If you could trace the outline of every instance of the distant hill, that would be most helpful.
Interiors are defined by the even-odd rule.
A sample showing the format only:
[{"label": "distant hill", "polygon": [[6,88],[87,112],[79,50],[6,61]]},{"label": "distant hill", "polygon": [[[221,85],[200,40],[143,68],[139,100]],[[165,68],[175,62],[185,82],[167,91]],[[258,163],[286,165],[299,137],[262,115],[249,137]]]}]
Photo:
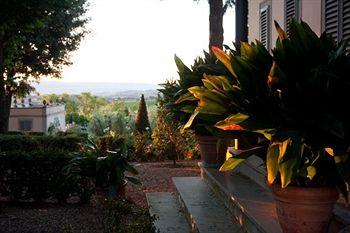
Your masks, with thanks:
[{"label": "distant hill", "polygon": [[65,93],[73,95],[75,94],[79,94],[82,92],[89,92],[94,95],[103,96],[111,98],[130,98],[139,97],[140,94],[145,94],[145,97],[157,96],[157,91],[156,89],[160,86],[153,84],[131,83],[94,83],[74,82],[52,81],[43,81],[38,85],[36,85],[36,90],[41,94],[60,94]]}]

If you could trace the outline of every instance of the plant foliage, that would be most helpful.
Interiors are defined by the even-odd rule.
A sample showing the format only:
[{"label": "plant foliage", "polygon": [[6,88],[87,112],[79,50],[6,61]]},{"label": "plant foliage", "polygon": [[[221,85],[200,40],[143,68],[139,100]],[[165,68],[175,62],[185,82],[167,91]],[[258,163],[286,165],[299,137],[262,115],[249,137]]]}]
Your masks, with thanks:
[{"label": "plant foliage", "polygon": [[347,49],[348,39],[337,43],[328,34],[322,34],[319,38],[306,23],[293,20],[290,27],[289,36],[275,23],[279,37],[271,54],[258,42],[250,44],[242,42],[240,55],[235,55],[213,48],[215,55],[230,71],[230,76],[206,76],[204,82],[211,84],[204,87],[194,87],[190,89],[194,96],[200,100],[196,110],[210,114],[224,116],[227,118],[215,124],[218,128],[226,130],[234,130],[239,133],[251,132],[261,134],[268,140],[267,144],[256,147],[245,153],[237,153],[231,150],[233,157],[225,162],[221,170],[232,169],[242,161],[254,153],[259,153],[266,160],[269,184],[280,183],[283,188],[289,185],[308,186],[336,186],[346,197],[348,192],[349,172],[349,161],[348,157],[349,139],[349,113],[343,103],[350,98],[350,81],[349,77],[350,59]]}]

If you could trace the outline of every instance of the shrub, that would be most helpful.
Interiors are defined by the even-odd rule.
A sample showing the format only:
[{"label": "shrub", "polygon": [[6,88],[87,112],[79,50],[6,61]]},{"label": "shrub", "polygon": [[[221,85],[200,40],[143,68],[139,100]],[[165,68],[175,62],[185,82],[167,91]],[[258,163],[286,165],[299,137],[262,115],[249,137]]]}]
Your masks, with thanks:
[{"label": "shrub", "polygon": [[79,135],[69,134],[61,136],[59,134],[54,136],[43,135],[39,136],[10,134],[0,134],[0,151],[14,151],[20,149],[27,152],[36,150],[61,150],[73,152],[79,150],[79,143],[86,141],[86,137],[83,135]]},{"label": "shrub", "polygon": [[151,148],[152,146],[152,140],[151,136],[147,133],[142,134],[140,133],[135,133],[134,137],[134,141],[132,159],[131,157],[132,160],[141,161],[149,161],[154,158]]},{"label": "shrub", "polygon": [[147,107],[145,102],[144,95],[141,95],[141,99],[140,100],[138,109],[135,122],[135,131],[139,133],[149,132],[151,131],[150,127],[150,123],[149,123]]},{"label": "shrub", "polygon": [[62,170],[74,156],[73,155],[63,151],[51,150],[26,152],[22,150],[20,151],[9,151],[0,153],[0,195],[10,197],[10,199],[17,201],[25,199],[28,200],[33,199],[37,201],[49,198],[55,198],[61,201],[65,201],[70,195],[75,194],[85,198],[84,201],[90,198],[86,196],[88,185],[84,179],[78,180],[67,180]]},{"label": "shrub", "polygon": [[152,149],[157,159],[163,160],[166,159],[170,159],[174,161],[185,158],[188,159],[196,158],[198,155],[198,151],[196,148],[196,141],[193,133],[188,131],[181,133],[180,130],[181,123],[176,120],[165,108],[160,105],[158,107],[158,115],[155,127],[152,136],[153,141],[152,145]]},{"label": "shrub", "polygon": [[110,135],[104,135],[106,136],[97,137],[95,140],[96,143],[99,149],[103,151],[112,150],[119,150],[123,153],[127,152],[126,151],[125,139],[122,137],[118,135],[114,136],[114,137]]}]

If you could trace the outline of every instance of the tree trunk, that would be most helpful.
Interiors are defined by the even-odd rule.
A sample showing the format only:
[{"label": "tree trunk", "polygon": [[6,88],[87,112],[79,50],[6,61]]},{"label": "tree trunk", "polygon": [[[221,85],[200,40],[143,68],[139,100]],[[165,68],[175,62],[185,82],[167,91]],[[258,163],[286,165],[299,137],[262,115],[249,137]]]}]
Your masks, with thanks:
[{"label": "tree trunk", "polygon": [[247,42],[248,40],[248,4],[247,0],[236,0],[235,6],[236,18],[236,38],[235,38],[237,46],[241,47],[240,46],[240,42],[242,41]]},{"label": "tree trunk", "polygon": [[[4,91],[0,91],[0,133],[4,133],[8,131],[9,122],[11,103],[12,95],[4,93],[2,92]],[[2,88],[0,88],[0,89],[4,89]]]},{"label": "tree trunk", "polygon": [[3,133],[8,131],[9,120],[11,104],[12,96],[12,94],[6,90],[4,75],[5,68],[4,67],[4,57],[3,44],[1,40],[0,43],[0,133]]},{"label": "tree trunk", "polygon": [[223,17],[224,13],[223,2],[222,0],[209,0],[210,13],[209,18],[209,49],[210,53],[212,53],[211,49],[213,46],[217,47],[221,49],[223,48]]}]

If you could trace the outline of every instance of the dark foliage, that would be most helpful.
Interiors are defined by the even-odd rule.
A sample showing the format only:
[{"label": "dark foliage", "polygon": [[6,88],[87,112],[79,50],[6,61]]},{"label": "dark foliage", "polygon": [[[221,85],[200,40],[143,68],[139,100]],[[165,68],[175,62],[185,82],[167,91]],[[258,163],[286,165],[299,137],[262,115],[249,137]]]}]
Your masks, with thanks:
[{"label": "dark foliage", "polygon": [[147,108],[146,103],[144,97],[144,95],[141,95],[141,99],[140,100],[138,109],[135,122],[135,131],[142,134],[142,133],[151,131],[148,116]]}]

